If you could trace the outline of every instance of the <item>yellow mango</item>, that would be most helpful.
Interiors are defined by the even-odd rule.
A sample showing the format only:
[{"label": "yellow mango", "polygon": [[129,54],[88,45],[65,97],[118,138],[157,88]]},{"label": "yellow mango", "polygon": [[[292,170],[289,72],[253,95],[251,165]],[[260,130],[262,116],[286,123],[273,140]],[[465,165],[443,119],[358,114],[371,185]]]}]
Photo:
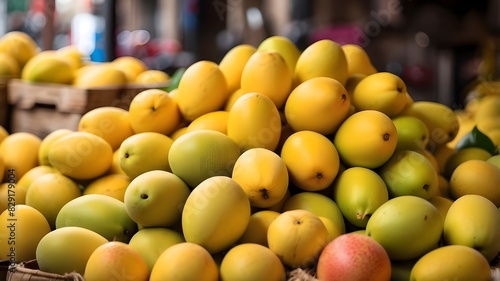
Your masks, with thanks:
[{"label": "yellow mango", "polygon": [[292,84],[293,78],[292,71],[282,56],[276,51],[258,51],[251,56],[245,66],[241,75],[241,89],[245,92],[258,92],[270,98],[278,109],[280,109],[284,106],[289,95],[292,89]]},{"label": "yellow mango", "polygon": [[48,159],[51,165],[63,174],[76,179],[92,179],[102,175],[109,170],[112,163],[113,155],[113,150],[109,143],[99,136],[86,132],[73,132],[54,142],[49,148],[48,155]]},{"label": "yellow mango", "polygon": [[19,132],[8,135],[0,145],[0,155],[2,155],[4,163],[4,180],[9,173],[9,169],[15,176],[15,181],[19,180],[26,172],[38,165],[38,151],[42,141],[39,137],[31,133],[23,132]]},{"label": "yellow mango", "polygon": [[470,280],[485,281],[491,280],[491,270],[488,261],[476,250],[467,246],[457,245],[446,245],[429,252],[425,255],[417,260],[410,273],[410,280],[445,280],[466,281]]},{"label": "yellow mango", "polygon": [[249,222],[251,214],[250,209],[250,203],[245,192],[239,184],[231,178],[224,176],[214,176],[204,181],[194,188],[187,199],[182,212],[182,227],[186,241],[200,245],[206,249],[212,254],[220,253],[230,248],[244,233]]},{"label": "yellow mango", "polygon": [[276,106],[270,98],[260,93],[253,92],[244,95],[236,101],[229,112],[227,128],[227,135],[237,143],[242,152],[252,148],[259,147],[274,150],[277,148],[280,138],[282,128],[280,115]]},{"label": "yellow mango", "polygon": [[186,120],[191,121],[206,113],[222,109],[228,97],[226,78],[216,63],[209,61],[199,61],[188,67],[181,78],[177,91],[177,95],[176,100],[182,115]]}]

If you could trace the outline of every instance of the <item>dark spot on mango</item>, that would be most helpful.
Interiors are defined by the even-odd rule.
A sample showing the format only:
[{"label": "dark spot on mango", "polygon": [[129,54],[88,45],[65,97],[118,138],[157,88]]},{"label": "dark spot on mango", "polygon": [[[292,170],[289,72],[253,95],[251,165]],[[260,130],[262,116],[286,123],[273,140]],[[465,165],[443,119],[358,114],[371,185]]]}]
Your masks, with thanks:
[{"label": "dark spot on mango", "polygon": [[264,199],[269,199],[269,195],[267,189],[264,188],[259,190],[261,192]]}]

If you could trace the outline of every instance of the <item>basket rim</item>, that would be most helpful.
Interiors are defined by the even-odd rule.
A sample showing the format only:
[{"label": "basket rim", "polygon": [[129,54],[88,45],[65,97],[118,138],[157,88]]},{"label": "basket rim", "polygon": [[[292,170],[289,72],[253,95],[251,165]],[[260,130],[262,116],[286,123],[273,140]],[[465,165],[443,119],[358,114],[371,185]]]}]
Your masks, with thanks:
[{"label": "basket rim", "polygon": [[43,278],[47,278],[47,281],[57,280],[72,281],[85,281],[82,275],[77,272],[72,272],[63,274],[59,274],[47,272],[40,270],[37,263],[36,259],[32,259],[34,260],[30,260],[18,263],[14,269],[15,270],[7,270],[7,280],[18,274],[24,275],[24,274],[28,275],[32,275]]}]

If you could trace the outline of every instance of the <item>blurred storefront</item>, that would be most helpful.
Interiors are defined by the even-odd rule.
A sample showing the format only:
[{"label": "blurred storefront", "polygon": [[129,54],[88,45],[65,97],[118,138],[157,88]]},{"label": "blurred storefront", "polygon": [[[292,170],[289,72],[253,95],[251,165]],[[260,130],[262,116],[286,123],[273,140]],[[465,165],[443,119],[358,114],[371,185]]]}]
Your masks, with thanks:
[{"label": "blurred storefront", "polygon": [[[74,43],[94,61],[108,61],[119,56],[130,55],[142,59],[150,68],[173,72],[176,68],[189,65],[195,61],[205,59],[218,62],[229,49],[238,44],[245,43],[257,46],[264,38],[273,35],[288,36],[301,50],[316,40],[328,38],[343,44],[350,43],[359,44],[366,49],[378,70],[389,71],[404,77],[413,96],[419,99],[435,100],[453,107],[460,107],[462,92],[469,82],[477,78],[478,71],[485,55],[486,42],[493,42],[493,52],[497,54],[497,39],[500,33],[500,0],[467,1],[463,0],[416,1],[402,0],[354,0],[350,1],[308,0],[104,0],[0,0],[0,28],[0,33],[16,30],[25,31],[34,38],[42,49],[55,49]],[[492,73],[491,79],[496,78],[496,74]]]}]

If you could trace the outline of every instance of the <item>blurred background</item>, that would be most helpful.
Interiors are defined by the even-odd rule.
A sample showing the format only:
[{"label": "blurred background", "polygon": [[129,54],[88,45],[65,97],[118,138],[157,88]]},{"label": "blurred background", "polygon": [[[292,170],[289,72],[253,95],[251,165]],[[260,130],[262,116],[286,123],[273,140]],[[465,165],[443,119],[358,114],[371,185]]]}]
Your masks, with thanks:
[{"label": "blurred background", "polygon": [[150,69],[162,70],[170,74],[180,67],[188,66],[197,60],[209,60],[219,62],[227,51],[238,44],[247,43],[256,46],[267,37],[274,35],[287,36],[302,50],[315,41],[327,38],[342,44],[353,43],[364,47],[377,70],[393,72],[403,78],[415,100],[432,100],[457,108],[463,107],[464,94],[471,82],[479,78],[497,80],[496,67],[499,63],[500,21],[500,0],[349,0],[128,0],[0,0],[0,35],[13,30],[24,31],[34,38],[42,50],[57,49],[67,45],[75,45],[93,61],[99,62],[110,61],[119,56],[129,55],[142,59]]}]

